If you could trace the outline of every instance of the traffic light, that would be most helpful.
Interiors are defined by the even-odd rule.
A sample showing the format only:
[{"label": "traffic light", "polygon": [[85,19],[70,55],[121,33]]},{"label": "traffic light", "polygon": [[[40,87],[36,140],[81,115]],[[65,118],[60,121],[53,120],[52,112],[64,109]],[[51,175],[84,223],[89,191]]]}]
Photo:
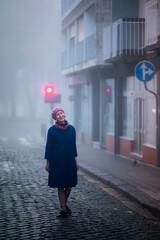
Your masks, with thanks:
[{"label": "traffic light", "polygon": [[59,94],[55,94],[55,88],[53,84],[46,84],[44,87],[44,99],[45,103],[60,103],[61,101],[61,95]]},{"label": "traffic light", "polygon": [[47,102],[52,102],[52,101],[54,97],[55,92],[54,85],[52,84],[48,84],[44,86],[44,101]]},{"label": "traffic light", "polygon": [[110,86],[108,85],[106,89],[107,101],[108,103],[112,103],[112,86]]}]

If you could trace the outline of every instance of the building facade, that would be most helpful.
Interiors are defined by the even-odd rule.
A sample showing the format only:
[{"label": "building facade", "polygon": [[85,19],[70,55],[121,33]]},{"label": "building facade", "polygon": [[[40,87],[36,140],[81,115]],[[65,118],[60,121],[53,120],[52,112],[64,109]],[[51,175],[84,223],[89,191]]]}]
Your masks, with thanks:
[{"label": "building facade", "polygon": [[[157,128],[160,129],[159,122],[159,111],[157,111],[160,105],[159,101],[160,88],[158,80],[159,78],[159,66],[160,58],[159,54],[160,44],[160,0],[87,0],[62,0],[62,72],[66,77],[68,83],[68,87],[72,88],[73,92],[72,100],[74,101],[74,121],[77,131],[77,140],[86,144],[99,147],[111,152],[159,166],[157,159],[157,149],[159,138]],[[151,61],[155,68],[155,74],[153,79],[145,84],[137,79],[134,73],[135,66],[142,60]]]}]

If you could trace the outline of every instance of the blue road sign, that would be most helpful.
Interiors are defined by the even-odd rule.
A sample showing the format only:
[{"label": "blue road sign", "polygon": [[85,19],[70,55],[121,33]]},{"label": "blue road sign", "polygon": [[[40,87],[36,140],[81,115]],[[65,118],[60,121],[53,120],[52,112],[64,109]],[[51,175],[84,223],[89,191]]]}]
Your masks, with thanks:
[{"label": "blue road sign", "polygon": [[155,73],[155,69],[153,64],[151,62],[147,61],[143,61],[139,62],[136,66],[134,71],[135,75],[139,80],[143,82],[147,82],[153,79]]}]

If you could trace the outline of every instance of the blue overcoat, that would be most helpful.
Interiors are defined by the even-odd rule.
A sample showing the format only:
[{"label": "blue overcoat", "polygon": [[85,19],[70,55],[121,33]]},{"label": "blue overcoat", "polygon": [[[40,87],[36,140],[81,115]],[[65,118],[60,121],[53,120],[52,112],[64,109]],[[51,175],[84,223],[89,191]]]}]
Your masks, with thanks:
[{"label": "blue overcoat", "polygon": [[49,169],[48,182],[48,186],[58,188],[74,187],[77,183],[77,171],[75,157],[77,157],[76,140],[76,134],[75,129],[71,124],[67,129],[63,130],[58,128],[56,128],[54,124],[53,126],[49,128],[47,138],[45,152],[45,159],[49,160]]}]

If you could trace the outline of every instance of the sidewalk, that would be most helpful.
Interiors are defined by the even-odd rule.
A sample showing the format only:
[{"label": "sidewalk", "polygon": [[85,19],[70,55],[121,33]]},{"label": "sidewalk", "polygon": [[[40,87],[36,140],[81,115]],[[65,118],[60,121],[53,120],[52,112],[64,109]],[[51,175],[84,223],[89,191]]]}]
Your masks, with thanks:
[{"label": "sidewalk", "polygon": [[142,206],[147,208],[156,214],[160,215],[160,168],[143,164],[143,163],[138,162],[135,166],[132,161],[121,156],[115,155],[104,150],[98,149],[88,146],[79,144],[81,145],[77,145],[78,151],[78,161],[81,169],[96,178],[116,189],[124,193],[131,199],[138,202]]}]

